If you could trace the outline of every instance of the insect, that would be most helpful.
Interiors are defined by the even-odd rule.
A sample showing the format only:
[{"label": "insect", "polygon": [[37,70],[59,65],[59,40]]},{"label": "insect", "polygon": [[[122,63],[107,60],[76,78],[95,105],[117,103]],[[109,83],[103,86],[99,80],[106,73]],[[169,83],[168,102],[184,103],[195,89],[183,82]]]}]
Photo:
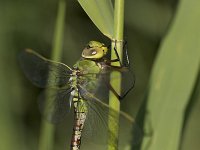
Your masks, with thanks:
[{"label": "insect", "polygon": [[[108,52],[108,48],[102,43],[95,41],[90,41],[82,51],[82,57],[76,63],[72,68],[62,63],[53,61],[45,58],[39,54],[32,50],[28,49],[22,52],[20,56],[20,63],[23,70],[27,78],[35,85],[46,90],[39,96],[40,102],[40,108],[43,114],[46,119],[52,122],[59,122],[70,110],[72,107],[74,110],[74,119],[73,132],[71,142],[71,150],[80,150],[82,132],[84,127],[95,128],[91,125],[95,123],[103,128],[105,128],[101,126],[107,126],[107,120],[109,113],[111,110],[107,104],[108,96],[108,90],[112,91],[117,98],[121,99],[133,88],[134,84],[134,78],[133,74],[129,71],[128,67],[118,66],[112,66],[111,62],[119,61],[119,59],[111,60],[107,59],[106,56]],[[121,91],[116,91],[114,87],[110,83],[110,74],[117,72],[121,77],[121,87]],[[115,76],[112,76],[112,80],[119,80],[119,75]]]}]

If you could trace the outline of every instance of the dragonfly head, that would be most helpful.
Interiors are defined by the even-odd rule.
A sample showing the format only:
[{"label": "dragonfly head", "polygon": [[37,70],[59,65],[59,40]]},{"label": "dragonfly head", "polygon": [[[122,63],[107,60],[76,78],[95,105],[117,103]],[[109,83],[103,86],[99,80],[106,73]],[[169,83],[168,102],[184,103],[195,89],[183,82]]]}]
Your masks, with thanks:
[{"label": "dragonfly head", "polygon": [[90,59],[94,60],[103,58],[107,53],[108,49],[104,44],[96,41],[90,41],[87,45],[83,50],[82,55],[83,58]]}]

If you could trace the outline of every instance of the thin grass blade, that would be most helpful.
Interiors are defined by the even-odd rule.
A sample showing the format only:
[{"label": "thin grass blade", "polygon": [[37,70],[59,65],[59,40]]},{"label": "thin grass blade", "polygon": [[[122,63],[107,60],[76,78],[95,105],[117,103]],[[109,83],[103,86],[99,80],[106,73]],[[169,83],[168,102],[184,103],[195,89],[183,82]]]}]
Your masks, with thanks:
[{"label": "thin grass blade", "polygon": [[78,1],[84,10],[93,22],[102,33],[108,37],[111,38],[113,37],[113,27],[114,23],[113,10],[113,6],[111,0],[78,0]]},{"label": "thin grass blade", "polygon": [[151,76],[147,107],[146,114],[144,129],[146,135],[143,141],[142,150],[161,150],[177,150],[179,147],[183,125],[185,110],[187,106],[194,88],[197,79],[200,61],[200,32],[199,28],[200,24],[200,20],[199,19],[200,13],[199,9],[200,1],[196,0],[189,1],[185,0],[181,0],[179,6],[176,16],[168,35],[161,45],[160,50],[154,65],[153,71]]}]

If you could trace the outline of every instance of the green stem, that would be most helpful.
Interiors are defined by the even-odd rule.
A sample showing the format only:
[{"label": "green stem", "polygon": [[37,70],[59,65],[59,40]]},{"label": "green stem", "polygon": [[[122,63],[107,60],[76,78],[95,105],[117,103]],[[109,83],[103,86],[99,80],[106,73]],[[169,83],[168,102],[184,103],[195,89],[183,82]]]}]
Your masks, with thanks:
[{"label": "green stem", "polygon": [[[123,37],[124,19],[124,0],[115,0],[114,17],[114,34],[112,44],[111,60],[116,58],[116,55],[114,51],[114,45],[120,57],[120,60],[122,60],[123,48]],[[118,98],[111,92],[110,92],[109,106],[117,112],[119,112],[115,114],[116,115],[112,114],[108,115],[111,116],[108,121],[109,129],[109,133],[108,150],[117,150],[118,148],[119,121],[120,103]],[[119,80],[116,82],[112,81],[112,75],[114,74],[111,74],[111,84],[117,91],[121,91],[121,86],[120,88],[121,82],[121,78],[120,74],[116,74],[116,72],[114,76],[116,77],[116,75],[119,76]],[[111,65],[116,65],[120,66],[120,62],[116,62]]]},{"label": "green stem", "polygon": [[119,41],[123,40],[124,23],[124,0],[115,0],[115,4],[114,15],[114,36],[113,38],[117,40],[121,40]]},{"label": "green stem", "polygon": [[64,27],[65,23],[65,19],[66,5],[66,0],[60,0],[59,3],[58,7],[58,11],[56,23],[54,37],[53,42],[52,59],[56,61],[60,61],[61,57],[62,50],[63,44]]},{"label": "green stem", "polygon": [[[62,48],[63,44],[63,40],[64,26],[65,18],[66,4],[65,0],[60,0],[58,5],[58,9],[56,21],[55,27],[54,36],[52,44],[53,48],[52,50],[51,59],[56,61],[60,61],[61,57]],[[53,150],[54,144],[54,134],[55,130],[54,125],[49,123],[45,120],[43,120],[41,124],[41,129],[39,143],[39,150]],[[49,78],[51,78],[51,75],[49,75]],[[50,93],[45,93],[48,94]]]}]

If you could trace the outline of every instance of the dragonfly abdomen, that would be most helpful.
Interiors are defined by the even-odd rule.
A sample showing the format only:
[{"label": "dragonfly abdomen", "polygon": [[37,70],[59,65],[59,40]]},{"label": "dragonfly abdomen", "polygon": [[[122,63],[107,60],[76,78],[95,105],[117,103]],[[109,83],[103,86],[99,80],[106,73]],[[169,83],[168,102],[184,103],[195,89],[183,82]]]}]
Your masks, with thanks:
[{"label": "dragonfly abdomen", "polygon": [[86,108],[84,100],[83,100],[78,96],[76,96],[80,94],[78,94],[78,90],[75,90],[73,94],[74,98],[73,96],[74,113],[74,121],[73,132],[71,140],[71,150],[80,150],[81,141],[81,137],[84,125],[86,118],[87,112],[87,108]]},{"label": "dragonfly abdomen", "polygon": [[74,124],[72,137],[71,142],[71,150],[78,150],[80,149],[81,141],[81,136],[83,129],[84,124],[86,117],[86,113],[81,113],[77,112],[73,115],[75,115],[74,120],[75,118]]}]

